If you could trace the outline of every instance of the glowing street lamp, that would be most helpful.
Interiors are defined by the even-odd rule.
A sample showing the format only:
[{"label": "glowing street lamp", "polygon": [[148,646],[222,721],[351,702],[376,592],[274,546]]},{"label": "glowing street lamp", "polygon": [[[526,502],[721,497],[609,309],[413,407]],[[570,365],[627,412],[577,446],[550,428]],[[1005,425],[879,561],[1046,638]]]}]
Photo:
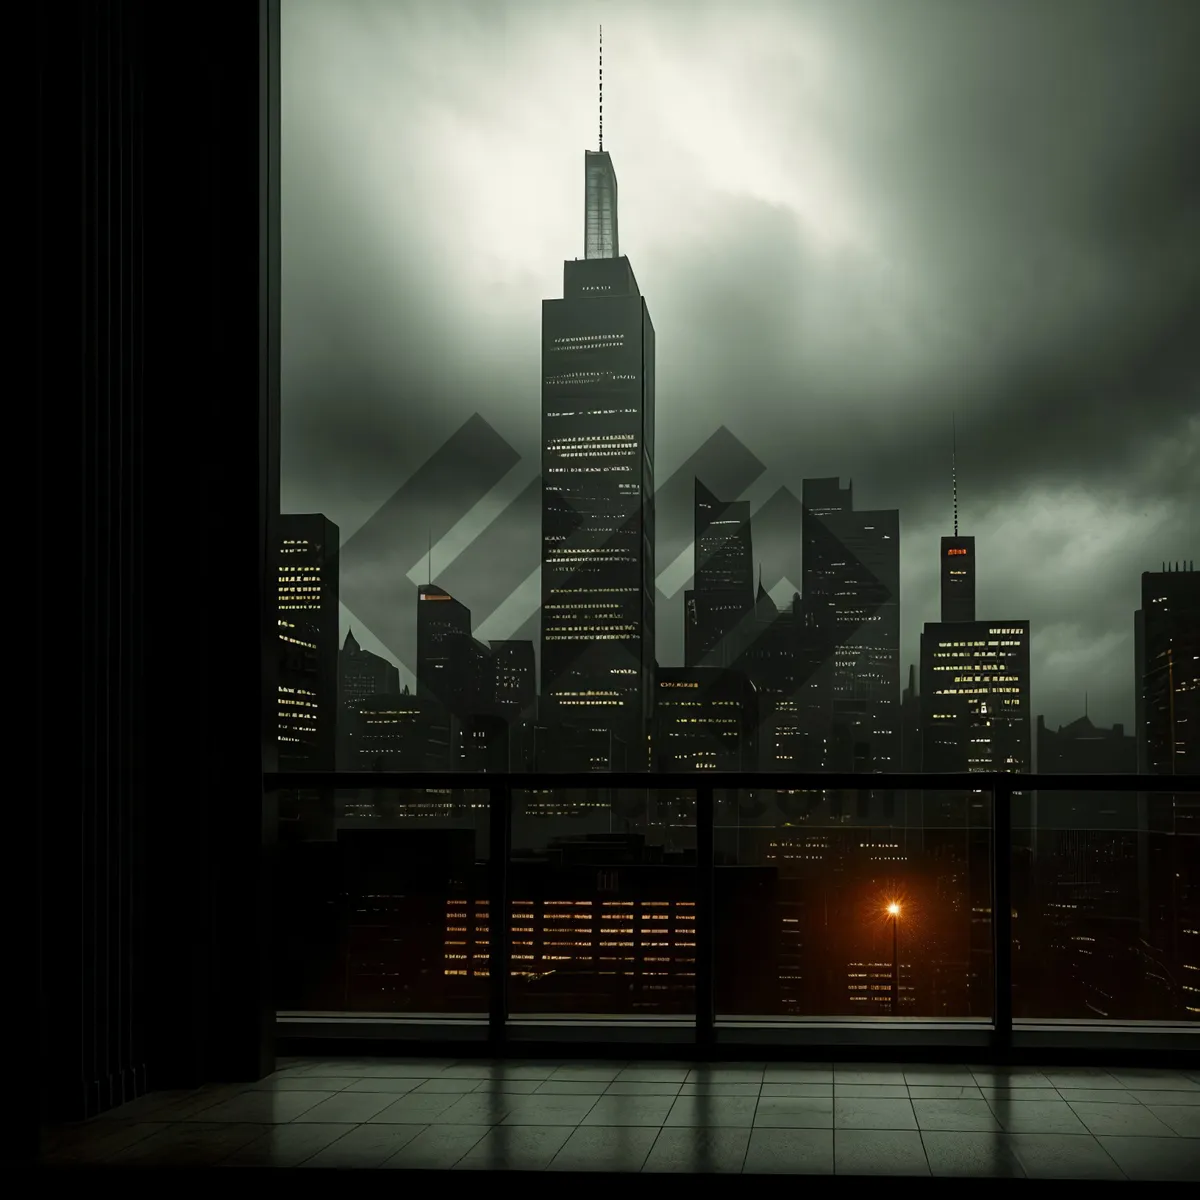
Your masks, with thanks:
[{"label": "glowing street lamp", "polygon": [[894,901],[887,905],[887,914],[892,917],[893,931],[893,955],[891,989],[891,1015],[898,1015],[899,983],[898,944],[898,927],[900,912],[900,905]]}]

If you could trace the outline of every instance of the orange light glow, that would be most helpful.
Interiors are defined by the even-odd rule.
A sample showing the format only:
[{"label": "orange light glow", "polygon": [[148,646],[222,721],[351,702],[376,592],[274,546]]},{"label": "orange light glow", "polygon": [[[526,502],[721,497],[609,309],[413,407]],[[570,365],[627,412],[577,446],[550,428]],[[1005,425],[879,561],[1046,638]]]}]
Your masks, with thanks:
[{"label": "orange light glow", "polygon": [[898,916],[900,912],[900,908],[899,904],[893,902],[888,905],[887,910],[888,914],[894,917]]},{"label": "orange light glow", "polygon": [[966,548],[949,548],[947,551],[947,556],[965,556],[968,552]]}]

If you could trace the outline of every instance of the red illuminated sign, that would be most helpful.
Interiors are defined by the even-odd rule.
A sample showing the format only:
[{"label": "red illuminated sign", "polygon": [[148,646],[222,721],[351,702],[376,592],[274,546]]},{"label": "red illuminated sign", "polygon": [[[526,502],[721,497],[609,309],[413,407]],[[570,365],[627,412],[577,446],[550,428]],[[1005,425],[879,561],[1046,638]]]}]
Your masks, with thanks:
[{"label": "red illuminated sign", "polygon": [[947,556],[958,556],[967,555],[968,552],[966,548],[949,548],[947,551]]}]

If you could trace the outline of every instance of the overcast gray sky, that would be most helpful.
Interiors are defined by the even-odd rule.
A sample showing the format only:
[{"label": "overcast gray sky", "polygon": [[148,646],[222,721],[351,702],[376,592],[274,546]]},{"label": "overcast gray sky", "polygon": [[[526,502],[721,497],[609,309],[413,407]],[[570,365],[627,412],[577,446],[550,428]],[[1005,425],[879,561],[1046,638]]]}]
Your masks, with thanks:
[{"label": "overcast gray sky", "polygon": [[[551,0],[286,0],[282,7],[283,511],[323,511],[348,538],[475,412],[516,450],[522,461],[433,551],[436,578],[538,471],[540,300],[561,295],[562,261],[582,254],[583,150],[597,146],[596,29],[605,24],[605,141],[619,176],[621,252],[629,255],[657,329],[657,479],[664,480],[724,425],[766,468],[747,495],[757,504],[808,476],[852,477],[857,507],[901,510],[903,667],[916,660],[921,623],[937,619],[938,536],[951,532],[950,427],[957,412],[961,529],[978,537],[980,617],[1033,621],[1033,710],[1057,725],[1081,715],[1085,690],[1096,722],[1133,721],[1133,621],[1143,570],[1200,553],[1200,106],[1194,72],[1200,25],[1198,0],[893,0],[825,2]],[[495,571],[479,570],[458,591],[491,638],[519,631],[538,600],[534,578],[515,594],[502,566],[539,552],[534,519],[498,540]],[[659,661],[682,659],[678,568],[659,618]],[[416,623],[412,587],[391,565],[377,579],[407,623]],[[344,609],[366,647],[396,640]],[[415,528],[435,524],[432,513],[412,513]]]}]

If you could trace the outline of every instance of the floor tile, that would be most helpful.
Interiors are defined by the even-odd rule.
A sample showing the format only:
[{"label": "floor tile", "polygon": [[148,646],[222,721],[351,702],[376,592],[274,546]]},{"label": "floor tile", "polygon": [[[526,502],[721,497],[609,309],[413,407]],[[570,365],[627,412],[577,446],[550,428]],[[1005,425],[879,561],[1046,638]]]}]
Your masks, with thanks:
[{"label": "floor tile", "polygon": [[1009,1144],[1028,1177],[1067,1180],[1118,1179],[1123,1177],[1117,1165],[1096,1139],[1085,1132],[1077,1135],[1050,1133],[1017,1133],[1010,1136]]},{"label": "floor tile", "polygon": [[439,1113],[433,1123],[442,1124],[459,1124],[493,1126],[504,1120],[514,1105],[528,1098],[507,1093],[472,1093],[452,1098],[453,1102]]},{"label": "floor tile", "polygon": [[1047,1071],[1046,1075],[1051,1085],[1059,1089],[1100,1089],[1111,1090],[1115,1089],[1126,1090],[1122,1084],[1106,1071],[1096,1068],[1072,1068]]},{"label": "floor tile", "polygon": [[573,1131],[549,1164],[548,1170],[586,1171],[637,1172],[641,1170],[659,1133],[659,1127],[626,1126],[622,1127],[579,1127]]},{"label": "floor tile", "polygon": [[1175,1070],[1129,1069],[1114,1069],[1111,1073],[1121,1085],[1131,1090],[1167,1090],[1200,1093],[1200,1083],[1183,1072]]},{"label": "floor tile", "polygon": [[929,1175],[930,1171],[920,1133],[903,1131],[867,1129],[839,1129],[834,1132],[834,1170],[837,1175]]},{"label": "floor tile", "polygon": [[45,1141],[43,1160],[47,1165],[95,1165],[103,1162],[151,1136],[162,1133],[170,1127],[168,1123],[110,1120],[103,1122],[95,1121],[68,1129],[57,1128]]},{"label": "floor tile", "polygon": [[766,1082],[761,1086],[760,1097],[827,1097],[832,1098],[834,1091],[832,1082],[822,1082],[816,1083],[798,1082],[786,1083]]},{"label": "floor tile", "polygon": [[517,1079],[504,1079],[495,1078],[476,1081],[473,1094],[518,1095],[530,1095],[537,1094],[541,1088],[548,1085],[548,1081],[536,1079],[521,1080]]},{"label": "floor tile", "polygon": [[481,1080],[473,1077],[440,1076],[422,1081],[412,1090],[412,1094],[463,1094],[471,1092],[483,1086],[491,1086],[492,1079]]},{"label": "floor tile", "polygon": [[980,1091],[984,1099],[990,1101],[1012,1101],[1019,1100],[1024,1101],[1037,1100],[1060,1101],[1062,1097],[1058,1090],[1049,1086],[1040,1088],[1014,1088],[980,1085]]},{"label": "floor tile", "polygon": [[113,1120],[129,1121],[152,1120],[171,1122],[185,1119],[230,1097],[229,1091],[207,1088],[175,1092],[152,1092],[127,1103],[106,1111],[97,1117],[98,1122]]},{"label": "floor tile", "polygon": [[833,1083],[833,1068],[831,1064],[799,1064],[767,1064],[764,1070],[764,1083]]},{"label": "floor tile", "polygon": [[606,1092],[612,1081],[607,1079],[569,1080],[552,1079],[538,1084],[533,1095],[588,1095],[597,1096]]},{"label": "floor tile", "polygon": [[611,1063],[613,1064],[566,1065],[558,1068],[548,1077],[554,1081],[602,1081],[609,1083],[616,1079],[629,1064],[625,1063]]},{"label": "floor tile", "polygon": [[352,1128],[337,1139],[303,1162],[302,1166],[343,1169],[369,1169],[378,1167],[417,1137],[427,1127],[420,1125],[397,1125],[364,1124]]},{"label": "floor tile", "polygon": [[751,1132],[743,1167],[744,1174],[832,1174],[834,1165],[834,1136],[832,1130],[756,1129]]},{"label": "floor tile", "polygon": [[196,1167],[214,1166],[266,1132],[264,1125],[223,1122],[210,1124],[198,1123],[180,1123],[171,1125],[160,1132],[138,1141],[104,1161],[117,1166],[149,1166]]},{"label": "floor tile", "polygon": [[703,1083],[684,1083],[678,1093],[682,1096],[741,1097],[757,1097],[760,1093],[763,1085],[755,1082],[705,1082]]},{"label": "floor tile", "polygon": [[883,1084],[851,1084],[834,1082],[834,1094],[840,1099],[894,1099],[905,1100],[909,1099],[909,1088],[902,1082]]},{"label": "floor tile", "polygon": [[1181,1137],[1192,1138],[1200,1138],[1200,1106],[1190,1105],[1149,1105],[1147,1110]]},{"label": "floor tile", "polygon": [[1021,1178],[1025,1173],[1012,1148],[1009,1135],[992,1133],[965,1132],[923,1131],[921,1135],[931,1174],[938,1177],[964,1177]]},{"label": "floor tile", "polygon": [[1108,1153],[1128,1179],[1139,1181],[1169,1181],[1194,1182],[1200,1179],[1200,1139],[1179,1137],[1170,1138],[1104,1136],[1097,1139],[1102,1148]]},{"label": "floor tile", "polygon": [[869,1066],[847,1066],[835,1065],[834,1070],[835,1091],[842,1085],[904,1085],[903,1067],[884,1065]]},{"label": "floor tile", "polygon": [[491,1126],[455,1125],[451,1126],[431,1125],[421,1131],[382,1163],[382,1167],[433,1170],[445,1170],[451,1168],[477,1145],[491,1130]]},{"label": "floor tile", "polygon": [[247,1090],[254,1091],[314,1091],[337,1092],[357,1082],[355,1077],[320,1077],[301,1074],[284,1077],[269,1077],[251,1085]]},{"label": "floor tile", "polygon": [[1049,1089],[1053,1086],[1043,1072],[1025,1068],[996,1066],[971,1068],[971,1073],[977,1084],[983,1087],[1012,1088],[1032,1088]]},{"label": "floor tile", "polygon": [[606,1095],[597,1099],[594,1105],[579,1122],[584,1126],[652,1126],[656,1128],[661,1127],[676,1100],[673,1096],[639,1095]]},{"label": "floor tile", "polygon": [[825,1097],[760,1097],[754,1117],[754,1128],[833,1128],[833,1096]]},{"label": "floor tile", "polygon": [[650,1082],[683,1084],[692,1067],[686,1064],[670,1063],[660,1064],[647,1063],[636,1064],[623,1068],[616,1077],[616,1082]]},{"label": "floor tile", "polygon": [[901,1130],[909,1129],[916,1130],[917,1126],[912,1103],[907,1099],[840,1099],[835,1094],[834,1113],[834,1124],[836,1129]]},{"label": "floor tile", "polygon": [[434,1124],[452,1104],[459,1103],[466,1098],[453,1095],[443,1095],[426,1094],[417,1096],[410,1093],[395,1100],[370,1119],[379,1123]]},{"label": "floor tile", "polygon": [[1114,1104],[1072,1103],[1071,1108],[1091,1134],[1114,1136],[1141,1136],[1154,1137],[1169,1136],[1173,1131],[1148,1108],[1139,1104]]},{"label": "floor tile", "polygon": [[[502,1065],[497,1063],[481,1061],[459,1063],[449,1067],[439,1073],[438,1078],[465,1079],[471,1079],[476,1080],[493,1078],[501,1074]],[[549,1078],[553,1073],[553,1069],[548,1069],[542,1078]],[[518,1077],[513,1074],[509,1077]]]},{"label": "floor tile", "polygon": [[238,1096],[202,1110],[186,1119],[208,1123],[221,1122],[270,1124],[291,1122],[335,1093],[325,1092],[245,1092]]},{"label": "floor tile", "polygon": [[608,1086],[604,1095],[651,1096],[677,1096],[682,1086],[681,1082],[669,1082],[626,1080],[618,1079]]},{"label": "floor tile", "polygon": [[418,1077],[360,1077],[355,1079],[342,1090],[367,1092],[388,1093],[394,1096],[408,1093],[425,1081]]},{"label": "floor tile", "polygon": [[750,1066],[744,1067],[718,1065],[710,1067],[703,1067],[689,1071],[685,1082],[692,1084],[727,1084],[736,1083],[761,1085],[764,1074],[763,1069]]},{"label": "floor tile", "polygon": [[1086,1128],[1067,1103],[1061,1099],[1052,1101],[1000,1100],[988,1101],[989,1106],[1003,1129],[1009,1133],[1054,1134],[1086,1134]]},{"label": "floor tile", "polygon": [[986,1102],[982,1100],[934,1099],[913,1099],[912,1103],[918,1126],[922,1130],[966,1132],[1000,1132],[1001,1127]]},{"label": "floor tile", "polygon": [[983,1092],[976,1086],[909,1085],[907,1090],[910,1099],[945,1100],[984,1100]]},{"label": "floor tile", "polygon": [[903,1071],[904,1083],[911,1085],[975,1087],[974,1077],[966,1067],[935,1066],[904,1067]]},{"label": "floor tile", "polygon": [[358,1124],[370,1120],[394,1102],[394,1097],[388,1093],[354,1092],[340,1092],[322,1101],[294,1118],[296,1124],[312,1123],[325,1123]]},{"label": "floor tile", "polygon": [[1200,1089],[1194,1092],[1186,1091],[1156,1090],[1152,1091],[1134,1090],[1129,1093],[1132,1101],[1148,1105],[1171,1105],[1200,1106]]},{"label": "floor tile", "polygon": [[702,1127],[662,1128],[643,1167],[643,1172],[694,1173],[736,1173],[742,1170],[750,1137],[750,1129]]},{"label": "floor tile", "polygon": [[539,1171],[547,1168],[573,1132],[569,1126],[554,1126],[494,1127],[456,1164],[454,1169],[505,1170]]},{"label": "floor tile", "polygon": [[428,1060],[381,1060],[374,1062],[367,1062],[357,1066],[353,1072],[343,1067],[324,1073],[338,1075],[355,1074],[360,1077],[393,1078],[412,1078],[425,1079],[438,1076],[450,1069],[454,1064]]},{"label": "floor tile", "polygon": [[1090,1088],[1058,1088],[1059,1097],[1069,1103],[1079,1102],[1092,1103],[1137,1103],[1130,1092],[1124,1089]]},{"label": "floor tile", "polygon": [[508,1112],[499,1124],[510,1126],[577,1126],[601,1098],[588,1096],[566,1096],[554,1097],[534,1095],[508,1098]]},{"label": "floor tile", "polygon": [[286,1124],[274,1126],[258,1137],[242,1146],[219,1164],[228,1167],[271,1167],[288,1168],[298,1166],[355,1128],[353,1124],[337,1123]]},{"label": "floor tile", "polygon": [[663,1124],[668,1127],[679,1126],[710,1126],[749,1127],[753,1125],[755,1110],[758,1103],[758,1097],[694,1096],[681,1096],[673,1102]]}]

